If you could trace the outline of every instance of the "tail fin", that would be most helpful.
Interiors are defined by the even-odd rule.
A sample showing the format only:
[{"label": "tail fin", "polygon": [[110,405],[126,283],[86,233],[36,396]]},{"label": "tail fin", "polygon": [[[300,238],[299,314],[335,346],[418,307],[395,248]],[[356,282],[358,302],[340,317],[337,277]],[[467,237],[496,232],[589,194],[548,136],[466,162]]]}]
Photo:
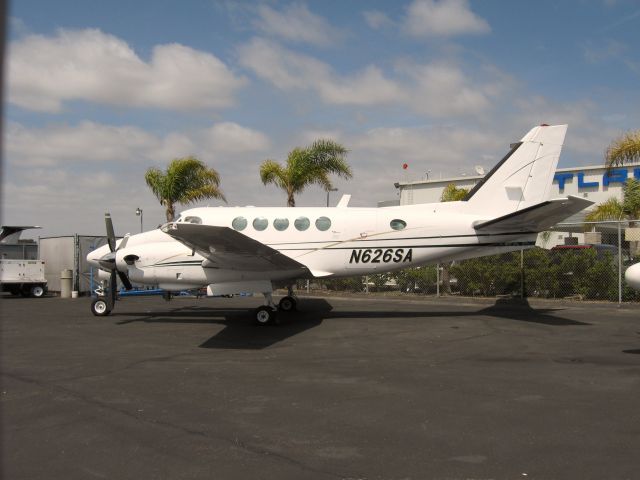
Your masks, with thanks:
[{"label": "tail fin", "polygon": [[541,125],[532,129],[517,143],[512,145],[512,149],[469,193],[465,199],[479,211],[490,216],[498,216],[521,210],[543,202],[549,200],[552,181],[557,165],[568,125],[559,125],[553,126]]}]

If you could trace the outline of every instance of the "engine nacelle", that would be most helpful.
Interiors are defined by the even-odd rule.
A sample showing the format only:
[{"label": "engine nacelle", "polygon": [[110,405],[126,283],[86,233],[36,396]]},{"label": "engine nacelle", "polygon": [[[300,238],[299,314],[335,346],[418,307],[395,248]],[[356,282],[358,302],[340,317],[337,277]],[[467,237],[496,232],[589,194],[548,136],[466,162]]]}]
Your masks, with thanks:
[{"label": "engine nacelle", "polygon": [[97,278],[102,281],[103,280],[109,281],[111,276],[110,272],[100,269],[98,269],[97,272]]}]

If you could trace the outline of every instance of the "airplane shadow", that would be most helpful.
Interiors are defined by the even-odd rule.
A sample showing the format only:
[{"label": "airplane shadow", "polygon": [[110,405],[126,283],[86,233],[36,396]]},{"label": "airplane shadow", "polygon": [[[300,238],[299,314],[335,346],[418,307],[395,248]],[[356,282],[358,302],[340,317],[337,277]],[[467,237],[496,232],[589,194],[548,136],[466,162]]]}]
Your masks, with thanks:
[{"label": "airplane shadow", "polygon": [[495,304],[476,313],[476,314],[532,323],[536,323],[553,326],[586,326],[592,324],[560,317],[551,314],[562,309],[560,308],[550,308],[536,309],[532,308],[526,299],[517,301],[506,299],[497,299]]},{"label": "airplane shadow", "polygon": [[[305,298],[300,302],[301,311],[284,313],[279,313],[277,326],[271,327],[258,327],[253,321],[246,308],[213,309],[206,307],[183,307],[135,318],[130,318],[116,322],[117,326],[135,322],[154,323],[216,324],[223,325],[223,329],[199,345],[200,348],[217,349],[263,349],[318,326],[325,320],[340,318],[362,319],[423,318],[481,316],[486,316],[553,326],[585,326],[591,324],[560,317],[553,314],[562,308],[533,309],[527,302],[518,302],[499,300],[493,305],[477,311],[397,311],[333,311],[332,305],[323,298]],[[131,313],[114,313],[113,316],[131,316]]]},{"label": "airplane shadow", "polygon": [[[320,325],[333,308],[325,299],[304,299],[304,311],[296,312],[280,313],[277,318],[277,325],[261,327],[256,325],[247,308],[237,308],[215,309],[204,307],[183,307],[139,317],[116,321],[117,326],[137,322],[154,323],[216,324],[223,325],[223,329],[198,346],[202,348],[241,349],[261,349],[265,348]],[[114,312],[111,316],[125,316],[130,317],[131,313],[121,312]]]}]

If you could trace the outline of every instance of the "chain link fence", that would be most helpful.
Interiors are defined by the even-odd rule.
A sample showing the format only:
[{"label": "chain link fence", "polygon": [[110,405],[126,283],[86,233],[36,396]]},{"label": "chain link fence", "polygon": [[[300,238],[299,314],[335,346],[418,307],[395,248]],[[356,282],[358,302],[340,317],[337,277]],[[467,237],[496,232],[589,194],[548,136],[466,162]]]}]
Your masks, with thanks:
[{"label": "chain link fence", "polygon": [[[470,297],[529,297],[620,302],[640,302],[640,293],[625,284],[624,272],[629,265],[640,262],[640,221],[626,221],[591,222],[558,225],[551,231],[540,234],[535,248],[498,255],[490,256],[431,266],[412,268],[395,273],[332,279],[313,283],[312,287],[335,291],[358,292],[395,292],[400,295],[454,295]],[[304,281],[299,283],[298,288],[302,290],[308,287]]]}]

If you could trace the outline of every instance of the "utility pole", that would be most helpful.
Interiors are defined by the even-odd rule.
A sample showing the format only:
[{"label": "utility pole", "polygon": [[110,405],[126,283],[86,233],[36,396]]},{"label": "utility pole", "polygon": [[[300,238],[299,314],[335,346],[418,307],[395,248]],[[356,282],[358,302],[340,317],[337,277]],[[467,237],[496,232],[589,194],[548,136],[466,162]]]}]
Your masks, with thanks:
[{"label": "utility pole", "polygon": [[140,218],[140,233],[143,233],[143,211],[142,209],[138,207],[135,212],[137,216],[141,217]]},{"label": "utility pole", "polygon": [[329,188],[328,190],[327,188],[327,193],[326,206],[329,207],[329,200],[330,192],[334,192],[339,190],[336,188]]}]

